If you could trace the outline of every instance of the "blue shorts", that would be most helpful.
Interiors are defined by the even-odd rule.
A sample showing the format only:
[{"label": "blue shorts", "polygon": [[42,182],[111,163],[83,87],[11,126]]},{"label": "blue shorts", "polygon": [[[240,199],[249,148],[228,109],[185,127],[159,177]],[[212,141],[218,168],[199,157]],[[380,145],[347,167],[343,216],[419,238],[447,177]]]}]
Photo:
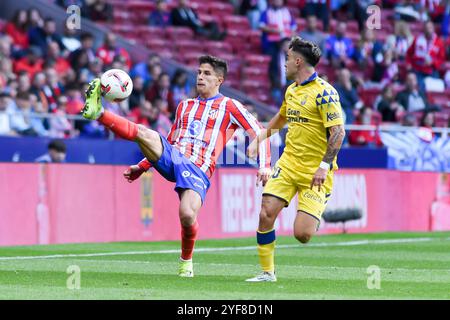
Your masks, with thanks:
[{"label": "blue shorts", "polygon": [[186,157],[177,149],[170,144],[166,138],[160,135],[163,148],[163,152],[160,159],[156,162],[151,162],[154,168],[167,180],[176,183],[174,190],[179,193],[185,189],[189,189],[193,190],[199,194],[203,204],[206,194],[206,193],[210,186],[210,182],[205,173]]}]

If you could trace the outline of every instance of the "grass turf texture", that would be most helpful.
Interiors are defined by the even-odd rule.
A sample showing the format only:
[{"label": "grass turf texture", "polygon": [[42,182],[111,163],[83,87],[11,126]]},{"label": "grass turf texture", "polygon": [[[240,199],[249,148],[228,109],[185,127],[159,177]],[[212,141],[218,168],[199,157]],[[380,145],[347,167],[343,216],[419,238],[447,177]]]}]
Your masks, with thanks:
[{"label": "grass turf texture", "polygon": [[[247,299],[450,299],[450,233],[398,233],[335,235],[317,236],[305,247],[291,237],[278,237],[276,253],[275,259],[278,283],[246,283],[245,279],[255,275],[259,270],[254,238],[198,241],[196,248],[206,250],[194,254],[194,279],[177,277],[179,242],[79,244],[7,247],[0,248],[0,299]],[[69,290],[66,285],[69,275],[66,271],[72,264],[81,268],[81,289]],[[367,286],[367,267],[377,265],[381,271],[381,288],[369,290]],[[113,255],[29,259],[5,258],[10,257],[108,253]],[[168,253],[134,254],[120,254],[120,252],[169,250]],[[230,248],[222,251],[212,248]],[[369,240],[366,245],[359,240]]]}]

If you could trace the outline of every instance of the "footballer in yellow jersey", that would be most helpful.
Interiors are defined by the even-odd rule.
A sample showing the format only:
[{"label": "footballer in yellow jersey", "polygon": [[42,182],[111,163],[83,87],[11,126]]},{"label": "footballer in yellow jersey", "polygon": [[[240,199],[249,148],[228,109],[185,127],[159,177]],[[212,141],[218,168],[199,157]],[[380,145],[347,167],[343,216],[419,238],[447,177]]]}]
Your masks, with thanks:
[{"label": "footballer in yellow jersey", "polygon": [[258,252],[262,273],[256,277],[246,280],[251,282],[268,281],[276,281],[274,262],[275,236],[274,223],[280,211],[289,204],[292,198],[298,193],[298,212],[294,222],[294,236],[302,243],[307,243],[318,228],[322,214],[331,195],[333,180],[333,173],[337,168],[336,157],[345,135],[342,111],[337,91],[329,84],[318,76],[314,68],[320,60],[321,52],[317,45],[295,36],[290,43],[286,63],[286,77],[295,82],[287,88],[284,100],[279,111],[269,123],[267,129],[262,131],[258,138],[249,146],[248,153],[250,157],[256,157],[259,143],[287,124],[288,128],[284,152],[274,167],[272,176],[267,183],[264,189],[257,236]]}]

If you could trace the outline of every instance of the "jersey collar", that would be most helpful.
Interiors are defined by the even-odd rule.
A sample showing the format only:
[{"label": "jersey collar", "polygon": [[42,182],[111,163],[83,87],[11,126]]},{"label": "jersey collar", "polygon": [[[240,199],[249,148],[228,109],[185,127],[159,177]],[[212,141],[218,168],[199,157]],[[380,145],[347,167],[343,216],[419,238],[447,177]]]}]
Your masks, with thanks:
[{"label": "jersey collar", "polygon": [[317,72],[314,72],[311,76],[300,84],[300,86],[303,86],[313,81],[318,77]]},{"label": "jersey collar", "polygon": [[197,98],[198,100],[203,101],[208,101],[217,99],[223,96],[221,93],[220,93],[215,96],[210,98],[204,99],[202,99],[199,95]]}]

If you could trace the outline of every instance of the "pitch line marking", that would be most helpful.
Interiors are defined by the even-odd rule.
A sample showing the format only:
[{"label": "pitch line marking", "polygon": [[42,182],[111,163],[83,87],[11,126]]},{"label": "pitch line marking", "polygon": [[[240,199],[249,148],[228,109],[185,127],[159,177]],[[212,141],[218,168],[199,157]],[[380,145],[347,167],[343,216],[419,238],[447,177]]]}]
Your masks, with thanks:
[{"label": "pitch line marking", "polygon": [[[78,254],[62,254],[34,256],[22,256],[0,257],[0,261],[19,260],[50,259],[59,258],[95,257],[104,256],[136,255],[157,254],[168,254],[179,253],[181,249],[172,249],[170,250],[140,251],[111,252]],[[320,243],[315,243],[304,245],[297,244],[287,245],[277,245],[277,249],[282,248],[309,247],[357,246],[362,245],[402,243],[421,242],[425,242],[435,240],[450,240],[450,238],[404,238],[400,239],[391,239],[369,240],[359,240],[342,242],[330,243],[326,242]],[[198,248],[194,250],[197,252],[210,252],[229,251],[252,250],[256,250],[256,245],[252,246],[229,247],[209,248]]]}]

